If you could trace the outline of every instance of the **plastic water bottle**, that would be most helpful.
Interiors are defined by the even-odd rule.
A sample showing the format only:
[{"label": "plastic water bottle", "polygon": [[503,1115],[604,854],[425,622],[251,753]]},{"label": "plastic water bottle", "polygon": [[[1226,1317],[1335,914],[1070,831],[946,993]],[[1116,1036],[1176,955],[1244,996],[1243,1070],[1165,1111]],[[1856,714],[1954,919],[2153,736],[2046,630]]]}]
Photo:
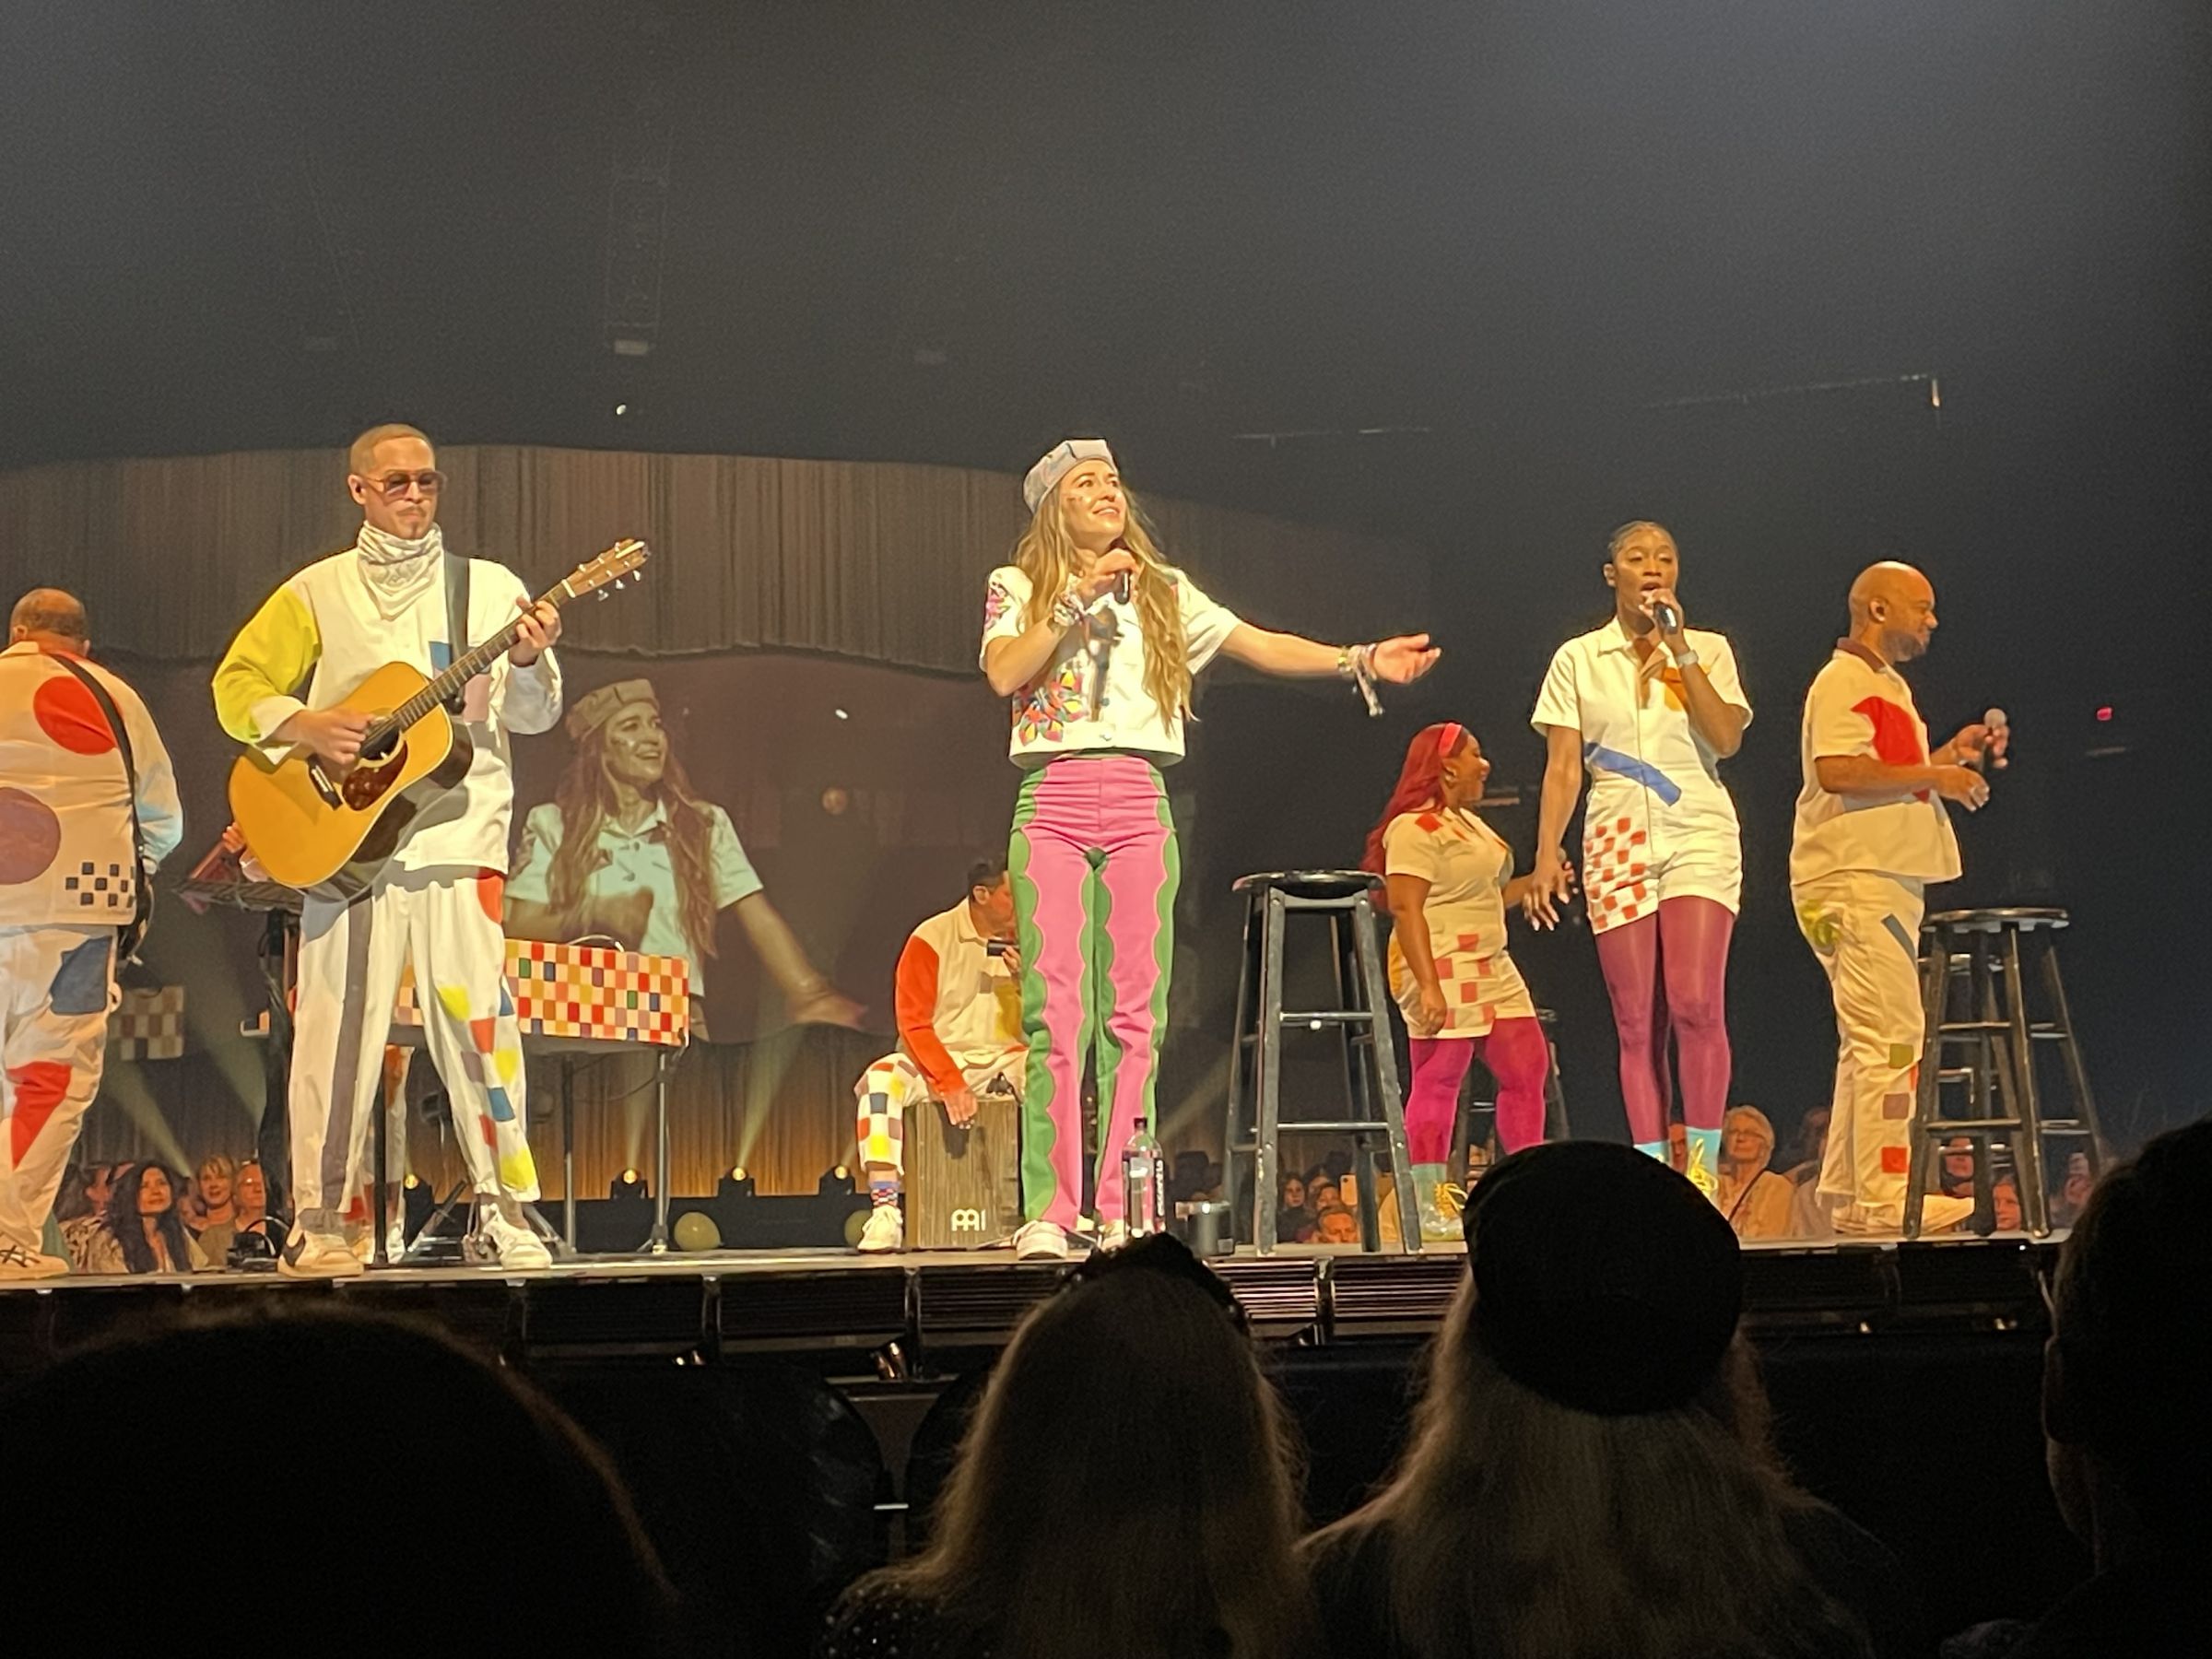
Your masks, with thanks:
[{"label": "plastic water bottle", "polygon": [[1124,1191],[1124,1218],[1130,1237],[1162,1231],[1166,1226],[1166,1166],[1163,1154],[1145,1118],[1138,1116],[1121,1157]]}]

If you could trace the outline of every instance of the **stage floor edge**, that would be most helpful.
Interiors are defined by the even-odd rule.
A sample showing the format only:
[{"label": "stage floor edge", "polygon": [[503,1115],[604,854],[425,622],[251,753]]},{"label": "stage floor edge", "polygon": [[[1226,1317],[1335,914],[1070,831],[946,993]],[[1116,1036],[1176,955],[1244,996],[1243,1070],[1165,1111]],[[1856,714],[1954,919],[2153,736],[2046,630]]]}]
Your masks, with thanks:
[{"label": "stage floor edge", "polygon": [[[929,1367],[932,1356],[997,1346],[1072,1264],[1017,1262],[1006,1250],[863,1255],[852,1251],[811,1250],[581,1257],[525,1274],[454,1265],[384,1268],[335,1282],[291,1280],[263,1273],[67,1277],[0,1287],[0,1375],[18,1374],[76,1345],[147,1321],[238,1311],[268,1297],[326,1298],[349,1308],[428,1319],[472,1347],[488,1347],[518,1363],[597,1357],[661,1357],[706,1362],[754,1354],[806,1359],[837,1372],[888,1375]],[[1888,1331],[2017,1330],[2043,1324],[2041,1280],[2054,1263],[2058,1240],[2003,1234],[1990,1239],[1746,1246],[1746,1327],[1753,1334],[1872,1335]],[[1263,1341],[1310,1347],[1426,1336],[1437,1328],[1466,1270],[1463,1247],[1414,1255],[1369,1253],[1350,1248],[1288,1247],[1268,1257],[1248,1249],[1209,1264],[1235,1291]]]}]

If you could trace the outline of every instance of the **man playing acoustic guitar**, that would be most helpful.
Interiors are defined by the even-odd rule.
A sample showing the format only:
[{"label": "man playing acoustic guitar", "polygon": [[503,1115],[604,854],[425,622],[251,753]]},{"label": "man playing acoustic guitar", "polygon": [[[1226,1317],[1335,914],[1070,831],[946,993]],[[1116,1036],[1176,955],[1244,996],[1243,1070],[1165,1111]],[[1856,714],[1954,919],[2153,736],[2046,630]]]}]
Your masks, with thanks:
[{"label": "man playing acoustic guitar", "polygon": [[[513,1269],[547,1266],[549,1254],[521,1210],[539,1194],[526,1135],[524,1060],[512,1001],[506,989],[502,901],[513,796],[509,735],[547,732],[559,718],[562,684],[550,647],[561,630],[555,606],[536,605],[514,573],[494,562],[447,555],[436,519],[443,479],[427,436],[396,423],[367,430],[351,445],[347,489],[365,515],[356,545],[308,566],[279,586],[235,639],[213,678],[217,712],[226,732],[275,759],[303,747],[336,774],[356,763],[373,714],[332,706],[386,663],[404,662],[431,677],[524,614],[512,650],[468,685],[457,714],[475,747],[465,777],[412,821],[368,891],[350,901],[311,891],[302,918],[289,1097],[291,1166],[296,1218],[278,1265],[289,1277],[335,1278],[361,1271],[347,1232],[360,1236],[371,1112],[378,1108],[382,1054],[403,969],[412,961],[429,1049],[446,1087],[477,1196],[476,1253]],[[449,621],[449,593],[465,594],[465,629]]]}]

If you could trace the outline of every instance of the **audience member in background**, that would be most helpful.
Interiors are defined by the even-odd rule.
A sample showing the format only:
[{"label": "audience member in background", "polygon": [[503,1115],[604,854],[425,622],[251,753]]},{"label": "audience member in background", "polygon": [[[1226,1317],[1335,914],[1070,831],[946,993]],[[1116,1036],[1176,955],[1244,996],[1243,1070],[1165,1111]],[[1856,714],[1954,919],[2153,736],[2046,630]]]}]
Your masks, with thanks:
[{"label": "audience member in background", "polygon": [[208,1264],[199,1246],[186,1230],[175,1201],[179,1180],[164,1164],[151,1160],[129,1166],[115,1178],[102,1227],[92,1238],[88,1250],[87,1271],[98,1274],[184,1273],[204,1270]]},{"label": "audience member in background", "polygon": [[114,1182],[132,1167],[126,1163],[91,1165],[87,1173],[84,1210],[63,1222],[62,1232],[66,1253],[76,1272],[90,1272],[88,1263],[94,1244],[105,1229],[107,1206],[112,1199]]},{"label": "audience member in background", "polygon": [[1359,1220],[1353,1210],[1342,1204],[1332,1204],[1318,1214],[1314,1226],[1314,1241],[1328,1244],[1358,1244],[1360,1241]]},{"label": "audience member in background", "polygon": [[[41,1528],[105,1547],[42,1551],[35,1570],[10,1572],[8,1611],[23,1630],[67,1629],[91,1595],[108,1617],[149,1630],[187,1606],[246,1608],[271,1631],[332,1630],[399,1594],[426,1616],[469,1626],[478,1651],[673,1655],[670,1593],[621,1489],[582,1434],[527,1385],[427,1328],[271,1298],[251,1314],[145,1330],[84,1347],[0,1394],[13,1491],[36,1494]],[[340,1545],[324,1525],[263,1525],[258,1512],[209,1548],[130,1548],[117,1498],[135,1473],[170,1467],[182,1446],[249,1453],[255,1469],[290,1471],[318,1492],[341,1493],[348,1532]],[[462,1500],[477,1513],[518,1517],[511,1527],[436,1547],[424,1525],[425,1501],[449,1471],[465,1471]],[[85,1478],[89,1447],[110,1477]],[[129,1549],[128,1571],[117,1571],[115,1549]],[[343,1471],[370,1469],[377,1478],[349,1480]],[[167,1500],[157,1485],[145,1497],[157,1506]]]},{"label": "audience member in background", "polygon": [[1754,1106],[1737,1105],[1724,1117],[1719,1181],[1714,1201],[1740,1239],[1771,1240],[1791,1237],[1791,1206],[1795,1191],[1785,1177],[1768,1169],[1777,1141],[1771,1121]]},{"label": "audience member in background", "polygon": [[272,1223],[280,1223],[280,1218],[270,1214],[265,1174],[258,1159],[250,1159],[239,1167],[233,1183],[234,1233],[255,1232],[274,1236],[280,1243],[283,1230],[280,1224],[271,1232]]},{"label": "audience member in background", "polygon": [[112,1189],[112,1180],[118,1166],[104,1161],[88,1166],[85,1172],[85,1197],[95,1215],[103,1211]]},{"label": "audience member in background", "polygon": [[2050,1481],[2065,1522],[2092,1552],[2095,1574],[2033,1626],[1985,1625],[1945,1643],[1946,1659],[2128,1659],[2204,1653],[2212,1639],[2212,1231],[2204,1225],[2204,1194],[2212,1188],[2212,1118],[2152,1139],[2135,1161],[2113,1169],[2096,1186],[2060,1253],[2043,1375],[2042,1413]]},{"label": "audience member in background", "polygon": [[1973,1143],[1965,1136],[1953,1136],[1947,1140],[1938,1161],[1937,1187],[1946,1196],[1972,1198],[1977,1156]]},{"label": "audience member in background", "polygon": [[1688,1129],[1685,1121],[1677,1117],[1670,1119],[1666,1128],[1667,1162],[1678,1174],[1687,1172],[1688,1162]]},{"label": "audience member in background", "polygon": [[1793,1187],[1788,1235],[1794,1239],[1822,1241],[1834,1239],[1835,1205],[1819,1194],[1818,1178],[1825,1152],[1825,1142],[1831,1113],[1830,1107],[1816,1107],[1805,1113],[1791,1154],[1792,1163],[1786,1176]]},{"label": "audience member in background", "polygon": [[1993,1182],[1992,1193],[1994,1229],[1999,1231],[2017,1232],[2023,1230],[2024,1222],[2023,1209],[2017,1183],[2010,1174],[1999,1175]]},{"label": "audience member in background", "polygon": [[936,1513],[930,1546],[915,1559],[863,1579],[840,1605],[820,1649],[826,1659],[1097,1659],[1101,1654],[1278,1659],[1308,1651],[1314,1619],[1296,1560],[1297,1477],[1287,1416],[1263,1374],[1228,1288],[1169,1236],[1147,1236],[1122,1251],[1094,1257],[1026,1319],[994,1371]]},{"label": "audience member in background", "polygon": [[1394,1659],[1804,1659],[1923,1652],[1894,1559],[1874,1539],[1788,1481],[1769,1444],[1767,1402],[1737,1326],[1743,1287],[1737,1243],[1726,1222],[1688,1180],[1623,1145],[1576,1141],[1531,1148],[1501,1161],[1471,1194],[1465,1218],[1470,1270],[1435,1347],[1411,1442],[1389,1486],[1360,1511],[1315,1535],[1307,1546],[1328,1652]]},{"label": "audience member in background", "polygon": [[2081,1216],[2094,1184],[2094,1176],[2088,1153],[2077,1150],[2068,1155],[2062,1184],[2049,1202],[2049,1218],[2053,1228],[2072,1227]]},{"label": "audience member in background", "polygon": [[196,1234],[203,1253],[214,1266],[221,1267],[226,1261],[229,1243],[236,1231],[235,1183],[238,1166],[228,1156],[215,1154],[202,1160],[197,1172],[197,1186],[205,1216]]},{"label": "audience member in background", "polygon": [[1285,1241],[1295,1241],[1300,1231],[1311,1218],[1305,1207],[1305,1187],[1303,1178],[1296,1173],[1283,1175],[1279,1187],[1277,1229],[1278,1239]]}]

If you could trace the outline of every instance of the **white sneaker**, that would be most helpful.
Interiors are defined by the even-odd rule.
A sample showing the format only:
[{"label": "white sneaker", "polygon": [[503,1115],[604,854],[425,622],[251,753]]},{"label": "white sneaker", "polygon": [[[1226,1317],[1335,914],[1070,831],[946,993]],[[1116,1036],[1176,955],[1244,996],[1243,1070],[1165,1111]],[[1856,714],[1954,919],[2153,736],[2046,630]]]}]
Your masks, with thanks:
[{"label": "white sneaker", "polygon": [[312,1231],[296,1222],[278,1253],[277,1269],[280,1276],[300,1278],[337,1278],[359,1276],[364,1267],[340,1231]]},{"label": "white sneaker", "polygon": [[1067,1260],[1070,1253],[1068,1235],[1065,1230],[1056,1224],[1041,1219],[1024,1224],[1014,1235],[1013,1242],[1018,1260]]},{"label": "white sneaker", "polygon": [[[1853,1203],[1845,1206],[1835,1216],[1834,1230],[1839,1238],[1902,1239],[1904,1212],[1903,1205],[1866,1206]],[[1920,1233],[1924,1237],[1952,1231],[1971,1217],[1974,1208],[1973,1200],[1932,1194],[1924,1198]]]},{"label": "white sneaker", "polygon": [[1125,1220],[1117,1219],[1107,1222],[1100,1233],[1096,1248],[1101,1252],[1110,1252],[1124,1247],[1130,1241],[1132,1235]]},{"label": "white sneaker", "polygon": [[1957,1230],[1972,1216],[1975,1206],[1971,1197],[1962,1198],[1931,1194],[1924,1199],[1920,1232],[1923,1237]]},{"label": "white sneaker", "polygon": [[863,1253],[888,1253],[900,1251],[903,1245],[903,1219],[900,1207],[895,1204],[875,1206],[871,1210],[856,1247]]},{"label": "white sneaker", "polygon": [[480,1211],[477,1230],[471,1241],[479,1258],[486,1258],[502,1269],[521,1271],[546,1269],[551,1265],[550,1253],[545,1243],[524,1224],[508,1219],[498,1208],[488,1206]]},{"label": "white sneaker", "polygon": [[0,1281],[12,1282],[33,1281],[65,1276],[72,1272],[71,1264],[65,1258],[46,1254],[10,1243],[0,1246]]}]

